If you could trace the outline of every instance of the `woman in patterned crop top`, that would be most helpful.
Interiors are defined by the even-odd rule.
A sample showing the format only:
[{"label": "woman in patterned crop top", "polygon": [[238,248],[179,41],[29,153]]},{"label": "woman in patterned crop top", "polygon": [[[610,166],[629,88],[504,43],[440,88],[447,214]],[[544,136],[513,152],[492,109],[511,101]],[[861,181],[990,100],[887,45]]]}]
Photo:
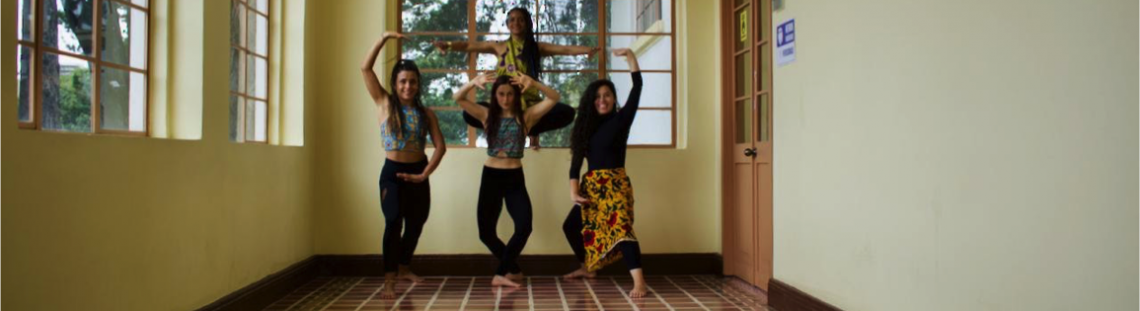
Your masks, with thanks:
[{"label": "woman in patterned crop top", "polygon": [[[389,90],[383,87],[373,69],[378,54],[389,39],[404,39],[403,35],[393,32],[385,32],[380,40],[375,43],[360,68],[367,89],[377,110],[386,157],[379,179],[381,207],[385,220],[382,251],[384,260],[385,284],[381,293],[382,298],[396,298],[394,288],[399,279],[415,282],[422,280],[408,268],[428,215],[430,204],[430,184],[427,178],[438,166],[447,149],[436,116],[430,109],[425,109],[421,101],[420,71],[413,61],[400,60],[391,71]],[[424,149],[429,131],[435,149],[429,162]]]},{"label": "woman in patterned crop top", "polygon": [[[532,207],[526,188],[521,159],[523,155],[523,144],[526,135],[545,114],[551,110],[561,97],[556,91],[524,74],[513,76],[498,76],[486,73],[475,78],[455,93],[454,98],[465,111],[480,120],[486,130],[489,156],[484,165],[477,206],[477,220],[480,239],[500,261],[492,282],[493,286],[519,287],[523,276],[517,260],[532,230]],[[508,243],[504,244],[498,237],[496,228],[504,200],[515,225],[514,233]],[[488,108],[469,100],[469,93],[476,87],[482,88],[493,81],[490,103]],[[525,111],[521,107],[521,95],[533,87],[545,94],[545,99]]]}]

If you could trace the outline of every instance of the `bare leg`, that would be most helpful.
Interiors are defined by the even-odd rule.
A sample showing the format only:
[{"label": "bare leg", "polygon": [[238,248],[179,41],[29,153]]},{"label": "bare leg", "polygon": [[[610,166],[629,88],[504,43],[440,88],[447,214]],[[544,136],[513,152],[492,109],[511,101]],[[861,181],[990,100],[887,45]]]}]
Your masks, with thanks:
[{"label": "bare leg", "polygon": [[647,292],[647,288],[645,282],[642,269],[640,268],[630,270],[631,275],[634,281],[634,288],[630,292],[631,298],[641,298],[645,296]]}]

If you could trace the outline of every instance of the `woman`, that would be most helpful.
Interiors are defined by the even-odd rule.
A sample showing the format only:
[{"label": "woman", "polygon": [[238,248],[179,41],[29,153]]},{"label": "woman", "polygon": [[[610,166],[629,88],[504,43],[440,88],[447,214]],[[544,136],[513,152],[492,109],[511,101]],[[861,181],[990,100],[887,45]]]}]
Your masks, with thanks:
[{"label": "woman", "polygon": [[[522,251],[532,230],[532,206],[526,187],[522,164],[525,137],[544,115],[552,109],[561,97],[556,91],[524,74],[520,74],[513,77],[485,74],[476,77],[455,93],[454,100],[468,113],[477,118],[486,130],[488,158],[484,165],[477,206],[477,220],[480,239],[500,262],[492,282],[492,286],[520,287],[523,279],[521,268],[517,265],[517,258]],[[498,237],[496,228],[504,200],[508,211],[514,222],[514,232],[508,243],[504,244]],[[469,100],[468,94],[476,87],[480,88],[493,81],[490,106],[483,106]],[[523,112],[521,98],[524,92],[533,88],[545,94],[545,99]]]},{"label": "woman", "polygon": [[[511,38],[502,42],[475,42],[469,43],[465,41],[443,42],[433,43],[441,52],[458,51],[493,54],[498,57],[496,72],[500,76],[504,75],[513,76],[524,74],[536,79],[541,79],[541,57],[557,55],[592,55],[601,49],[581,46],[567,46],[536,42],[531,15],[526,8],[514,8],[508,12],[507,24]],[[574,110],[569,105],[558,103],[548,115],[531,129],[532,146],[537,149],[539,145],[538,134],[567,126],[574,121]],[[537,90],[531,90],[524,93],[522,110],[526,110],[532,105],[540,101]],[[469,125],[478,128],[484,128],[479,120],[466,112],[463,117]],[[480,102],[480,105],[487,106],[488,104]]]},{"label": "woman", "polygon": [[[634,287],[629,296],[636,298],[643,297],[647,291],[640,263],[640,247],[633,230],[634,201],[632,187],[624,168],[627,142],[632,124],[637,112],[643,82],[635,54],[628,49],[619,49],[614,51],[615,56],[625,57],[629,65],[633,85],[625,106],[617,110],[614,84],[608,80],[597,80],[589,85],[580,102],[578,116],[573,129],[571,140],[572,160],[570,174],[571,199],[576,203],[564,223],[564,233],[576,256],[582,264],[581,268],[564,276],[568,279],[583,277],[592,278],[597,270],[624,257],[634,281]],[[589,170],[580,182],[579,176],[583,158],[589,162]]]},{"label": "woman", "polygon": [[[435,113],[424,107],[421,101],[420,71],[413,61],[401,60],[393,67],[390,77],[390,88],[396,92],[391,93],[382,86],[372,68],[380,51],[389,39],[404,39],[404,35],[387,31],[375,44],[360,67],[366,87],[376,107],[386,159],[379,178],[381,206],[386,221],[383,239],[383,253],[385,281],[381,294],[381,298],[396,298],[394,289],[398,279],[417,282],[422,280],[408,268],[429,213],[430,201],[430,185],[428,177],[438,166],[447,149]],[[428,162],[424,149],[428,130],[430,132],[435,151]]]}]

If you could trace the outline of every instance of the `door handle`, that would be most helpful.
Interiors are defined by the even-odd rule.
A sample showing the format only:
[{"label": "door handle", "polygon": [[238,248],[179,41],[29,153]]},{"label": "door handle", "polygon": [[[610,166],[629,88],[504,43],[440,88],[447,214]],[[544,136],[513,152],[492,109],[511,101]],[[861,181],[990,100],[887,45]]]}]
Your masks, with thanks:
[{"label": "door handle", "polygon": [[744,150],[744,154],[745,156],[755,158],[757,154],[756,151],[758,151],[754,148],[747,148]]}]

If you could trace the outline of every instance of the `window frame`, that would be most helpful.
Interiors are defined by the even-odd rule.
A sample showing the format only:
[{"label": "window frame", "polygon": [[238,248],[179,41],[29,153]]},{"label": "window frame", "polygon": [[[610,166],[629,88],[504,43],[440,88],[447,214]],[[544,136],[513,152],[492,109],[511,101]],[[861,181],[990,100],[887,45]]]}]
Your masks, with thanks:
[{"label": "window frame", "polygon": [[[231,17],[237,5],[245,7],[245,14],[240,18],[244,20],[244,26],[238,36],[244,37],[244,46],[236,45],[230,39],[230,48],[239,50],[243,53],[240,61],[241,65],[238,71],[239,77],[239,84],[243,86],[244,92],[239,92],[232,89],[228,90],[230,96],[236,96],[242,100],[238,107],[236,119],[236,130],[236,137],[229,141],[239,143],[264,144],[268,145],[270,141],[270,116],[272,115],[270,101],[273,86],[269,79],[272,75],[271,54],[273,45],[272,22],[273,1],[267,0],[265,12],[256,9],[256,0],[231,0],[230,10]],[[254,140],[252,135],[245,131],[249,126],[246,122],[248,101],[262,101],[265,105],[264,140]],[[255,91],[248,89],[248,81],[250,74],[248,61],[249,57],[264,59],[266,66],[265,78],[266,92],[264,98],[255,97]],[[250,12],[266,19],[265,33],[266,37],[265,55],[260,55],[250,48],[250,40],[256,40],[256,38],[249,38],[248,34],[250,25],[256,25],[256,19],[251,20],[247,17]],[[256,75],[256,69],[252,74]],[[230,26],[232,31],[232,20]]]},{"label": "window frame", "polygon": [[[594,0],[598,2],[597,32],[535,32],[536,38],[541,43],[541,36],[597,36],[598,46],[606,47],[610,36],[635,36],[634,43],[638,42],[641,36],[650,36],[651,43],[666,37],[670,40],[670,70],[658,70],[640,69],[641,73],[670,73],[671,87],[671,101],[669,107],[639,107],[638,111],[669,111],[670,119],[670,142],[666,144],[628,144],[633,148],[656,149],[675,149],[677,145],[677,126],[678,121],[677,110],[677,75],[676,0],[670,1],[669,20],[670,20],[668,32],[645,32],[645,28],[638,32],[610,32],[607,23],[607,3],[615,1],[628,1],[636,4],[641,2],[636,0]],[[467,10],[468,24],[465,32],[441,31],[423,31],[403,32],[403,12],[404,4],[411,0],[401,0],[396,2],[395,18],[397,31],[409,37],[423,36],[428,37],[466,37],[468,42],[477,42],[481,36],[510,35],[505,32],[481,32],[476,25],[478,1],[495,1],[493,0],[467,0]],[[607,78],[613,73],[629,73],[630,69],[616,70],[608,69],[610,55],[604,50],[597,54],[597,69],[568,70],[562,69],[543,70],[543,73],[563,74],[568,73],[596,73],[600,79]],[[422,74],[440,73],[447,74],[466,73],[469,80],[485,70],[478,70],[478,58],[476,53],[469,53],[466,69],[452,69],[420,68]],[[464,145],[448,145],[448,147],[465,148],[477,148],[478,129],[468,126],[468,143]],[[552,0],[533,0],[536,10],[532,13],[533,25],[539,25],[545,3]],[[435,111],[464,111],[460,106],[426,107]],[[397,59],[403,59],[404,45],[402,41],[397,41]],[[663,11],[659,20],[666,18]],[[569,147],[546,147],[542,148],[567,148]],[[664,10],[663,3],[659,9]]]},{"label": "window frame", "polygon": [[[19,8],[22,1],[13,1],[16,27],[12,27],[15,34],[15,48],[18,50],[25,47],[31,50],[31,66],[28,79],[32,81],[28,86],[32,89],[27,91],[31,96],[28,109],[31,122],[26,122],[16,117],[19,129],[36,130],[57,133],[68,133],[94,135],[99,134],[110,135],[148,137],[150,132],[150,102],[151,84],[150,73],[152,56],[153,30],[154,17],[152,12],[153,4],[151,0],[146,0],[146,6],[140,6],[129,0],[92,0],[92,54],[88,56],[54,48],[43,46],[44,38],[44,2],[53,0],[31,0],[33,8],[33,42],[22,40],[19,33],[21,18]],[[44,55],[48,53],[80,59],[89,63],[91,73],[90,116],[91,132],[78,132],[42,128],[43,108],[43,83],[40,72],[43,66]],[[112,2],[145,12],[147,19],[146,26],[146,59],[142,70],[102,59],[101,43],[102,27],[102,2]],[[145,83],[143,98],[143,131],[120,130],[107,130],[101,128],[100,108],[101,84],[100,71],[104,66],[130,73],[143,73]],[[19,83],[17,78],[17,88],[19,88]]]}]

